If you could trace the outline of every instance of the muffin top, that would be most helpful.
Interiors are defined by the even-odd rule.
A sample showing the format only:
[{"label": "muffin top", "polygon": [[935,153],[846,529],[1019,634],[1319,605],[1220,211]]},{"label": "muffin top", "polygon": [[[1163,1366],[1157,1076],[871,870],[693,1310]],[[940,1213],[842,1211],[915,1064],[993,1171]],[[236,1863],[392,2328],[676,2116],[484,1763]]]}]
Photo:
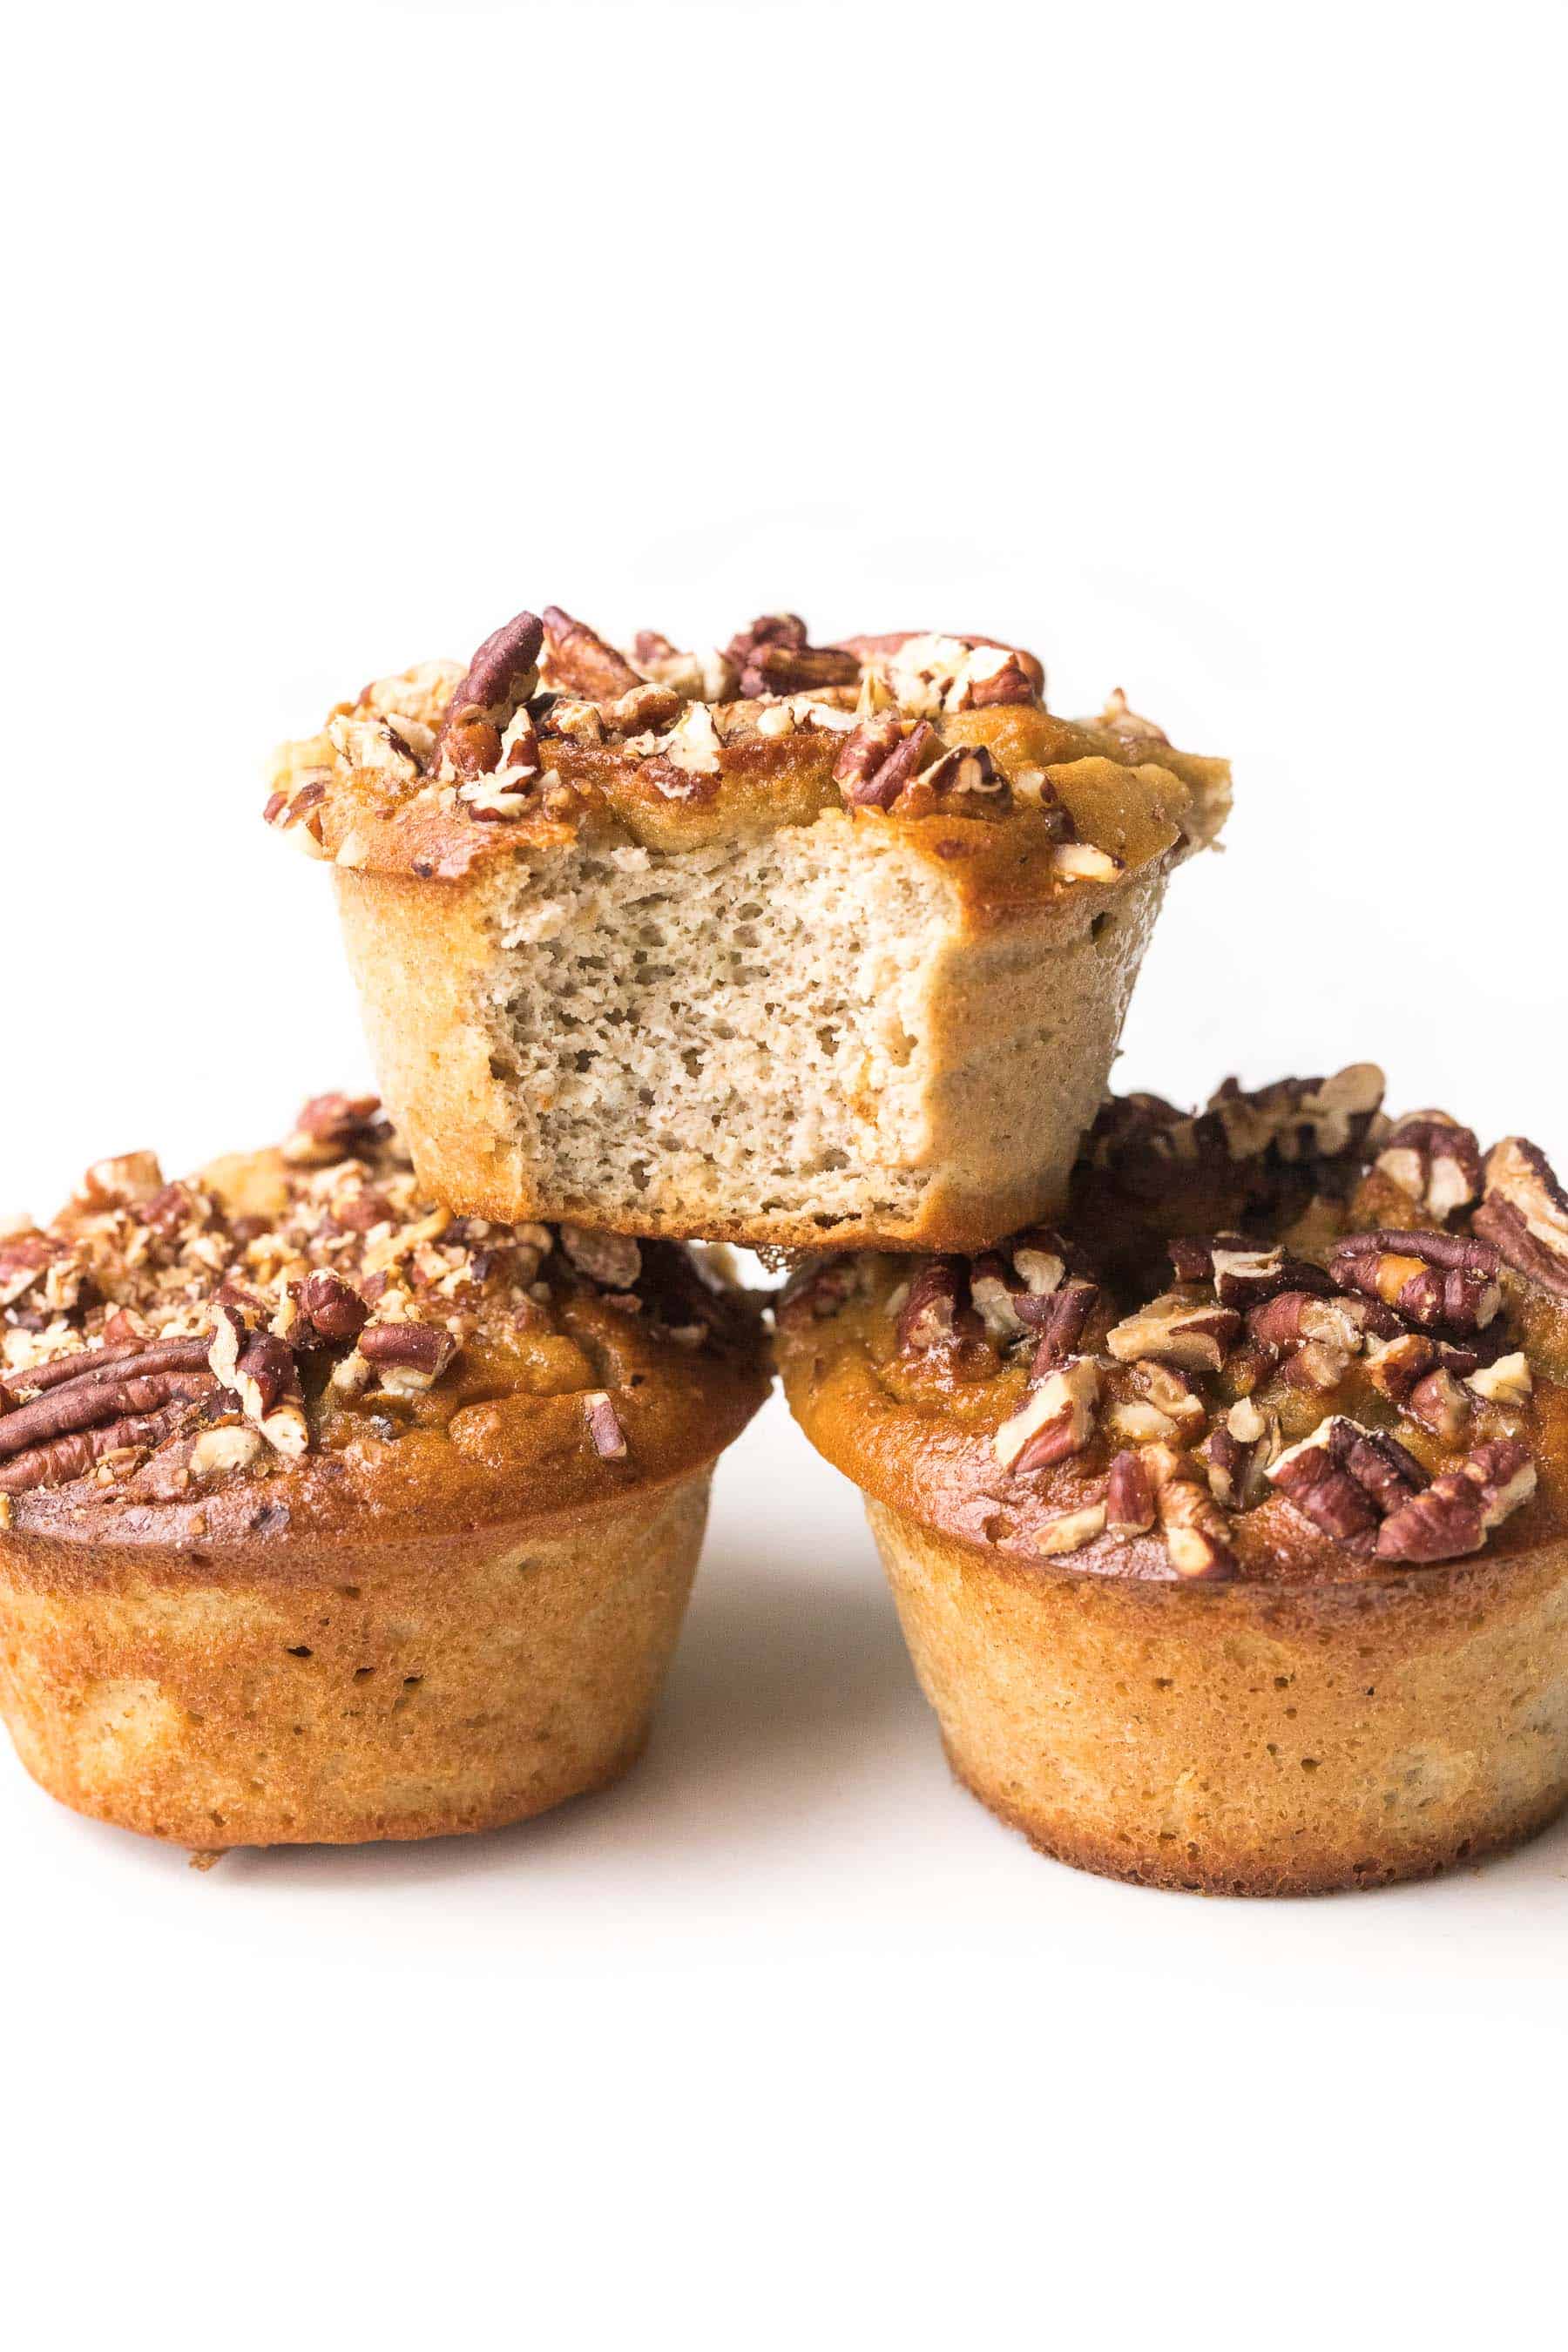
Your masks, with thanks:
[{"label": "muffin top", "polygon": [[877,825],[892,821],[963,872],[972,896],[1006,905],[1099,884],[1212,840],[1229,808],[1227,764],[1179,752],[1118,693],[1097,721],[1067,722],[1045,709],[1043,668],[1032,654],[984,635],[908,632],[816,647],[796,614],[760,617],[720,653],[682,653],[657,632],[640,632],[626,653],[553,606],[517,616],[488,637],[468,666],[436,661],[374,682],[332,712],[321,735],[285,746],[275,763],[267,821],[338,866],[451,881],[489,862],[567,845],[584,832],[660,850],[812,822],[830,811]]},{"label": "muffin top", "polygon": [[1146,1094],[1109,1100],[1086,1143],[1065,1219],[972,1258],[838,1257],[797,1273],[778,1314],[784,1384],[813,1441],[867,1491],[926,1525],[1006,1555],[1133,1578],[1349,1582],[1477,1553],[1521,1550],[1563,1531],[1568,1450],[1568,1199],[1536,1146],[1510,1137],[1483,1154],[1474,1132],[1437,1109],[1386,1119],[1382,1072],[1369,1065],[1247,1092],[1228,1079],[1197,1116]]},{"label": "muffin top", "polygon": [[15,1220],[0,1231],[0,1524],[24,1534],[178,1542],[364,1528],[368,1513],[390,1534],[416,1517],[421,1531],[568,1511],[698,1466],[734,1436],[765,1394],[759,1314],[748,1296],[683,1246],[560,1226],[458,1218],[426,1202],[375,1098],[327,1095],[310,1101],[281,1147],[220,1160],[192,1179],[166,1182],[154,1155],[141,1151],[95,1164],[68,1205],[47,1227]]}]

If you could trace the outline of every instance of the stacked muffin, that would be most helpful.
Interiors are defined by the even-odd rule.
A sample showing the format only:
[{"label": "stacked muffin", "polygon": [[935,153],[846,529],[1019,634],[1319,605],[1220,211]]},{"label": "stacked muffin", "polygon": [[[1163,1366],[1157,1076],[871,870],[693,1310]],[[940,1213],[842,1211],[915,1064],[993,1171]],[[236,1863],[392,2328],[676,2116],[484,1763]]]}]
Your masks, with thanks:
[{"label": "stacked muffin", "polygon": [[1387,1122],[1375,1069],[1217,1094],[1202,1115],[1105,1090],[1128,998],[1172,869],[1219,831],[1229,800],[1225,763],[1181,753],[1118,697],[1091,722],[1056,719],[1033,656],[988,636],[920,633],[815,646],[796,616],[768,615],[710,655],[645,632],[624,652],[551,607],[508,622],[464,668],[433,663],[374,683],[279,761],[268,822],[330,866],[394,1130],[373,1102],[317,1101],[288,1145],[171,1187],[143,1156],[99,1169],[61,1220],[0,1241],[0,1695],[28,1766],[68,1802],[195,1845],[423,1833],[516,1818],[611,1777],[640,1745],[695,1564],[710,1465],[765,1391],[758,1303],[688,1243],[733,1241],[793,1258],[776,1323],[785,1389],[806,1435],[862,1487],[919,1673],[960,1778],[1049,1853],[1131,1879],[1238,1891],[1315,1890],[1426,1872],[1529,1833],[1568,1795],[1567,1549],[1560,1525],[1568,1203],[1535,1147],[1514,1138],[1490,1150],[1442,1112]]}]

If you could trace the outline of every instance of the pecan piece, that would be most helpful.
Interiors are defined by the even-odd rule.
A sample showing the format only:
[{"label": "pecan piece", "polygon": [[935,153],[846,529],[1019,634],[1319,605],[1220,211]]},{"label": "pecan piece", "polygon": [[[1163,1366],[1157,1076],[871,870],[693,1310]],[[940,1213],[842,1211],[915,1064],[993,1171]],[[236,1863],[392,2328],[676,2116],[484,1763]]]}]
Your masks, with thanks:
[{"label": "pecan piece", "polygon": [[617,1234],[588,1229],[566,1222],[559,1227],[560,1246],[573,1267],[595,1283],[613,1290],[628,1291],[637,1284],[642,1270],[641,1250],[636,1240]]},{"label": "pecan piece", "polygon": [[958,1319],[963,1303],[963,1262],[954,1256],[926,1261],[914,1273],[896,1322],[896,1342],[900,1350],[920,1351],[953,1345],[959,1337]]},{"label": "pecan piece", "polygon": [[1489,1242],[1424,1230],[1381,1229],[1346,1238],[1330,1260],[1330,1275],[1339,1285],[1383,1302],[1409,1321],[1426,1328],[1447,1327],[1465,1333],[1485,1329],[1501,1304],[1498,1253]]},{"label": "pecan piece", "polygon": [[1482,1549],[1488,1534],[1530,1497],[1536,1486],[1536,1470],[1527,1447],[1515,1440],[1491,1440],[1479,1444],[1456,1470],[1441,1475],[1422,1491],[1406,1497],[1384,1520],[1376,1542],[1376,1556],[1386,1560],[1422,1563],[1449,1559]]},{"label": "pecan piece", "polygon": [[1044,1556],[1058,1556],[1079,1550],[1105,1531],[1108,1521],[1107,1503],[1101,1501],[1091,1501],[1050,1520],[1036,1537],[1036,1548]]},{"label": "pecan piece", "polygon": [[1271,1149],[1286,1162],[1337,1157],[1360,1150],[1375,1129],[1384,1087],[1384,1073],[1375,1065],[1351,1065],[1330,1077],[1286,1078],[1252,1092],[1243,1092],[1235,1077],[1227,1077],[1209,1102],[1207,1113],[1217,1120],[1232,1159],[1250,1158]]},{"label": "pecan piece", "polygon": [[1421,1210],[1441,1220],[1473,1203],[1479,1197],[1482,1175],[1479,1143],[1474,1132],[1438,1109],[1431,1109],[1405,1116],[1394,1125],[1375,1160],[1377,1169],[1414,1199]]},{"label": "pecan piece", "polygon": [[953,745],[918,778],[921,794],[946,812],[960,814],[999,814],[1010,808],[1012,796],[1008,779],[997,767],[985,745]]},{"label": "pecan piece", "polygon": [[973,1260],[970,1276],[970,1301],[982,1318],[987,1336],[997,1348],[1005,1349],[1025,1336],[1029,1328],[1018,1311],[1018,1300],[1025,1295],[1022,1285],[999,1254],[990,1252]]},{"label": "pecan piece", "polygon": [[1226,1234],[1209,1239],[1173,1237],[1166,1245],[1177,1279],[1185,1283],[1212,1282],[1220,1305],[1246,1311],[1286,1291],[1328,1293],[1333,1286],[1323,1270],[1310,1262],[1292,1256],[1279,1244],[1258,1248],[1241,1236]]},{"label": "pecan piece", "polygon": [[1500,1143],[1486,1156],[1483,1202],[1472,1219],[1474,1230],[1490,1242],[1513,1269],[1558,1297],[1568,1297],[1568,1197],[1543,1152],[1524,1138],[1511,1137]]},{"label": "pecan piece", "polygon": [[1121,1362],[1155,1359],[1193,1370],[1217,1370],[1241,1330],[1241,1317],[1234,1310],[1201,1301],[1195,1302],[1173,1293],[1162,1295],[1112,1328],[1105,1340],[1110,1352]]},{"label": "pecan piece", "polygon": [[429,1389],[450,1365],[459,1349],[457,1337],[441,1326],[406,1320],[394,1322],[367,1324],[359,1336],[358,1352],[381,1375],[383,1386],[395,1394],[414,1395]]},{"label": "pecan piece", "polygon": [[470,781],[493,771],[501,758],[503,734],[534,692],[544,627],[539,617],[524,611],[496,630],[478,648],[463,678],[457,685],[430,755],[439,773]]},{"label": "pecan piece", "polygon": [[1426,1487],[1426,1473],[1397,1442],[1342,1416],[1332,1416],[1308,1437],[1280,1454],[1267,1474],[1291,1504],[1322,1532],[1353,1550],[1370,1552],[1381,1520]]},{"label": "pecan piece", "polygon": [[1278,1425],[1247,1398],[1235,1402],[1222,1423],[1217,1423],[1196,1451],[1206,1469],[1210,1488],[1217,1503],[1230,1510],[1247,1509],[1262,1497],[1268,1464],[1278,1451]]},{"label": "pecan piece", "polygon": [[972,708],[1035,703],[1039,698],[1039,690],[1018,649],[1005,646],[975,646],[968,665],[969,698]]},{"label": "pecan piece", "polygon": [[190,1411],[190,1401],[181,1401],[150,1412],[129,1415],[106,1424],[57,1437],[0,1464],[0,1495],[12,1495],[62,1485],[82,1476],[106,1457],[153,1449],[180,1429]]},{"label": "pecan piece", "polygon": [[326,1166],[384,1139],[390,1129],[379,1120],[380,1100],[374,1094],[351,1097],[338,1092],[310,1098],[298,1115],[293,1132],[283,1141],[282,1155],[290,1164]]},{"label": "pecan piece", "polygon": [[1039,1334],[1030,1370],[1030,1379],[1035,1381],[1067,1361],[1079,1345],[1089,1322],[1099,1304],[1100,1295],[1097,1285],[1075,1276],[1044,1297],[1020,1300],[1019,1316]]},{"label": "pecan piece", "polygon": [[854,807],[889,811],[917,771],[933,732],[928,721],[919,720],[907,735],[897,716],[889,713],[858,725],[845,740],[832,772],[847,805]]},{"label": "pecan piece", "polygon": [[1022,1409],[1001,1424],[993,1437],[993,1451],[1004,1468],[1019,1476],[1045,1469],[1084,1449],[1091,1436],[1100,1391],[1099,1368],[1091,1358],[1077,1358],[1049,1373],[1044,1381],[1031,1391]]},{"label": "pecan piece", "polygon": [[1106,1525],[1112,1534],[1123,1537],[1150,1531],[1155,1523],[1156,1514],[1152,1481],[1141,1454],[1124,1449],[1112,1457],[1108,1475]]},{"label": "pecan piece", "polygon": [[592,702],[613,701],[645,684],[628,661],[589,627],[556,606],[545,606],[542,617],[551,683],[554,687]]},{"label": "pecan piece", "polygon": [[299,1291],[300,1318],[289,1337],[296,1346],[331,1345],[357,1339],[371,1312],[367,1303],[349,1283],[330,1271],[315,1271],[306,1277]]},{"label": "pecan piece", "polygon": [[170,1405],[184,1405],[212,1393],[217,1384],[203,1364],[204,1343],[197,1341],[128,1354],[102,1369],[95,1364],[69,1380],[61,1380],[0,1417],[0,1461],[133,1415],[153,1414]]},{"label": "pecan piece", "polygon": [[1144,1449],[1142,1459],[1153,1489],[1156,1513],[1172,1564],[1180,1577],[1195,1580],[1222,1580],[1235,1574],[1237,1564],[1227,1524],[1193,1458],[1167,1445],[1156,1444]]},{"label": "pecan piece", "polygon": [[737,672],[741,695],[757,698],[858,683],[861,663],[854,653],[837,647],[811,647],[804,620],[788,613],[761,616],[734,638],[724,651]]},{"label": "pecan piece", "polygon": [[628,1449],[626,1435],[610,1395],[605,1391],[586,1392],[584,1400],[590,1436],[600,1459],[624,1459]]}]

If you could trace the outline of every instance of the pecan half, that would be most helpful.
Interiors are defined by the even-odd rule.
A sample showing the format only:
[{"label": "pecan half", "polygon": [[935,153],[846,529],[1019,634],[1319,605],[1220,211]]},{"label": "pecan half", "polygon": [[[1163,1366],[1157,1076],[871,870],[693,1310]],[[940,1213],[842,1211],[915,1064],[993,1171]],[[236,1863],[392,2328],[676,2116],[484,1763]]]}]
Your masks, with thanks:
[{"label": "pecan half", "polygon": [[999,1427],[993,1437],[993,1451],[1003,1466],[1019,1477],[1048,1467],[1084,1449],[1090,1438],[1100,1393],[1100,1372],[1092,1358],[1078,1358],[1049,1373],[1044,1381],[1031,1391],[1024,1406]]},{"label": "pecan half", "polygon": [[1536,1472],[1527,1446],[1515,1440],[1489,1440],[1476,1447],[1463,1464],[1405,1499],[1384,1520],[1376,1541],[1376,1556],[1386,1560],[1420,1563],[1447,1559],[1481,1549],[1489,1533],[1528,1499],[1536,1486]]},{"label": "pecan half", "polygon": [[117,1422],[126,1416],[151,1414],[168,1405],[189,1403],[213,1392],[217,1384],[205,1365],[205,1342],[174,1342],[121,1357],[107,1366],[93,1363],[72,1378],[59,1381],[0,1417],[0,1460],[8,1459],[58,1439]]},{"label": "pecan half", "polygon": [[761,616],[732,639],[725,651],[738,676],[740,693],[749,698],[858,684],[861,667],[856,654],[836,647],[812,647],[804,621],[796,614],[785,613]]},{"label": "pecan half", "polygon": [[919,768],[920,761],[933,738],[930,723],[921,719],[908,734],[897,716],[887,714],[858,725],[845,740],[832,772],[848,806],[889,811]]},{"label": "pecan half", "polygon": [[1370,1552],[1382,1520],[1426,1486],[1426,1472],[1396,1441],[1342,1416],[1332,1416],[1308,1437],[1281,1454],[1267,1473],[1289,1501],[1322,1532],[1355,1551]]},{"label": "pecan half", "polygon": [[1558,1297],[1568,1297],[1568,1197],[1543,1152],[1524,1138],[1511,1137],[1500,1143],[1486,1156],[1483,1201],[1472,1218],[1473,1229],[1489,1241],[1513,1269]]},{"label": "pecan half", "polygon": [[1480,1331],[1493,1319],[1501,1303],[1498,1252],[1489,1242],[1423,1230],[1381,1229],[1346,1238],[1330,1260],[1330,1273],[1335,1283],[1388,1305],[1407,1320],[1426,1328],[1446,1327],[1462,1332]]},{"label": "pecan half", "polygon": [[295,1346],[331,1345],[357,1339],[371,1312],[366,1302],[350,1284],[333,1273],[322,1270],[310,1273],[299,1288],[299,1318],[289,1336]]},{"label": "pecan half", "polygon": [[1404,1116],[1394,1125],[1375,1160],[1376,1168],[1428,1213],[1442,1220],[1474,1202],[1480,1196],[1482,1171],[1476,1134],[1439,1110],[1430,1109]]},{"label": "pecan half", "polygon": [[1150,1357],[1194,1370],[1217,1370],[1241,1330],[1241,1317],[1233,1310],[1205,1302],[1194,1302],[1173,1293],[1163,1295],[1111,1328],[1105,1344],[1119,1361],[1134,1362]]},{"label": "pecan half", "polygon": [[478,648],[463,678],[456,686],[430,758],[439,773],[469,781],[492,772],[500,761],[504,732],[535,691],[544,626],[539,616],[524,611],[497,629]]},{"label": "pecan half", "polygon": [[131,1414],[106,1424],[57,1437],[0,1464],[0,1494],[12,1495],[62,1485],[82,1476],[107,1456],[155,1448],[178,1431],[188,1416],[191,1402],[183,1400],[150,1412]]},{"label": "pecan half", "polygon": [[542,617],[551,683],[555,687],[593,702],[613,701],[645,684],[629,663],[593,630],[556,606],[545,606]]}]

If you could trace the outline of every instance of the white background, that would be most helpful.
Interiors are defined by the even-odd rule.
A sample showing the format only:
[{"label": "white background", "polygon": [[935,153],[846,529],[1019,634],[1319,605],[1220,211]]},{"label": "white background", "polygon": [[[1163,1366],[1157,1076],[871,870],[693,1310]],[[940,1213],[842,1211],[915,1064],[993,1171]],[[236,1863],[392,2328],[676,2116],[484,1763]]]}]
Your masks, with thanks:
[{"label": "white background", "polygon": [[[4,1205],[49,1210],[89,1157],[156,1141],[171,1166],[276,1132],[299,1096],[364,1071],[322,877],[257,822],[263,755],[374,672],[471,644],[518,605],[557,600],[613,634],[652,624],[686,642],[790,604],[819,632],[945,625],[1021,635],[1047,657],[1056,708],[1092,709],[1113,683],[1192,748],[1234,755],[1239,794],[1228,853],[1179,877],[1131,1020],[1120,1079],[1193,1100],[1215,1082],[1382,1058],[1396,1106],[1433,1101],[1568,1155],[1563,1072],[1562,8],[1345,5],[291,7],[249,6],[37,9],[6,45],[8,769],[4,828]],[[1448,1884],[1316,1904],[1217,1904],[1107,1885],[1040,1861],[949,1785],[850,1495],[773,1410],[724,1467],[715,1536],[652,1755],[618,1791],[471,1846],[233,1858],[213,1872],[68,1816],[0,1765],[5,2308],[16,2343],[871,2344],[1458,2342],[1556,2339],[1568,1832]]]}]

